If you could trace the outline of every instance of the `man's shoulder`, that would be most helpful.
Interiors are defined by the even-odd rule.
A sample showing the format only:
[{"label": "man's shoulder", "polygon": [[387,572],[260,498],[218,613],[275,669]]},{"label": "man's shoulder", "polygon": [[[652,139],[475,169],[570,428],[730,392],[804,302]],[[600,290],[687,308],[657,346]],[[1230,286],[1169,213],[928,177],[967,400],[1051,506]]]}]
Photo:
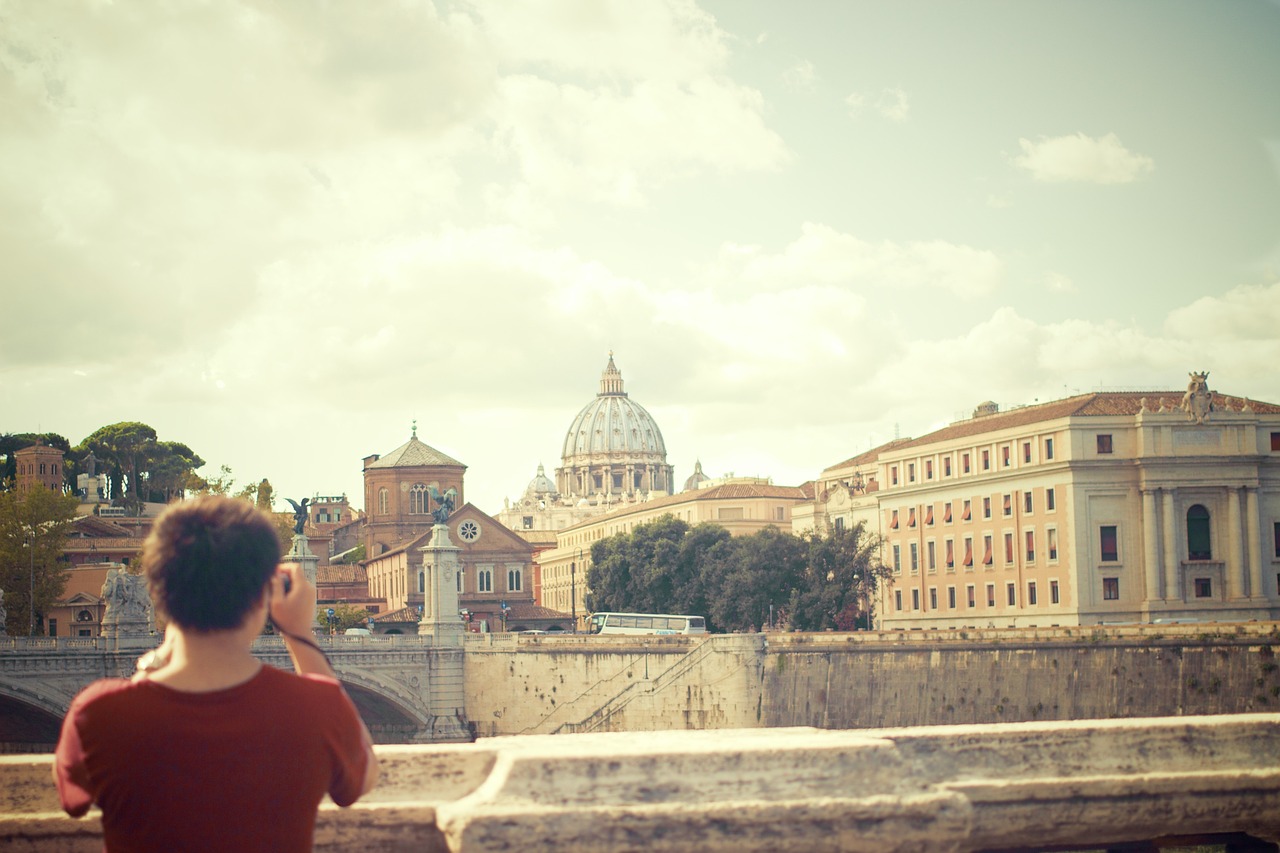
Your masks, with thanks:
[{"label": "man's shoulder", "polygon": [[127,701],[134,693],[134,684],[127,678],[106,678],[94,681],[85,687],[76,695],[71,704],[71,710],[81,709],[90,705],[120,701]]}]

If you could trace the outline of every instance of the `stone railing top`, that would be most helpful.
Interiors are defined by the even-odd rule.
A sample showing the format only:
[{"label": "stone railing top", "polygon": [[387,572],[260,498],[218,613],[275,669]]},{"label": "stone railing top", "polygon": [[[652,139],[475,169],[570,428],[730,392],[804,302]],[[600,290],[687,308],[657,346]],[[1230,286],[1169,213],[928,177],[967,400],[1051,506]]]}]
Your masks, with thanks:
[{"label": "stone railing top", "polygon": [[[560,851],[851,851],[1039,849],[1060,845],[1091,847],[1170,836],[1245,833],[1261,838],[1280,839],[1280,714],[936,727],[845,732],[793,729],[507,737],[460,745],[377,747],[384,774],[378,788],[351,809],[321,808],[316,849],[479,851],[553,849]],[[0,845],[18,838],[34,841],[33,849],[77,849],[73,839],[101,845],[97,820],[75,821],[60,815],[49,777],[49,756],[0,756]]]}]

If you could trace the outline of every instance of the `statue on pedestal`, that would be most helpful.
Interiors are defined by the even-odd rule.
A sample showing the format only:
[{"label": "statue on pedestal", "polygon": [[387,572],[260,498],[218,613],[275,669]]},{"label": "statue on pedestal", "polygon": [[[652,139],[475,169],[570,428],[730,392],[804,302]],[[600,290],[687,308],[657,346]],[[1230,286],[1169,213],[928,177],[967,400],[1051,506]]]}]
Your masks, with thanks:
[{"label": "statue on pedestal", "polygon": [[308,520],[308,515],[307,506],[310,500],[309,498],[305,498],[299,503],[291,499],[286,498],[286,501],[293,507],[295,520],[294,523],[294,534],[301,535]]},{"label": "statue on pedestal", "polygon": [[442,494],[433,484],[429,492],[431,498],[438,507],[431,512],[436,524],[444,524],[454,509],[457,496],[457,489],[452,487]]}]

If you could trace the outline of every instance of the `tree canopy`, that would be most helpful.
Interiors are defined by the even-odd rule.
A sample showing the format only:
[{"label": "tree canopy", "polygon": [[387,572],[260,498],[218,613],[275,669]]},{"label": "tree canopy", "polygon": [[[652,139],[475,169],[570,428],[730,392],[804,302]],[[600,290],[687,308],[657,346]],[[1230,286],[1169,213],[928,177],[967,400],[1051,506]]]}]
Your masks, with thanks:
[{"label": "tree canopy", "polygon": [[7,611],[7,630],[10,635],[31,634],[29,615],[33,610],[37,626],[42,624],[52,604],[63,595],[67,581],[66,565],[59,559],[78,505],[77,497],[36,487],[23,495],[12,489],[0,490],[0,587],[4,592],[4,606]]},{"label": "tree canopy", "polygon": [[892,576],[878,559],[878,540],[861,526],[823,536],[812,534],[797,536],[770,527],[748,536],[733,537],[721,526],[706,523],[693,527],[671,516],[665,516],[624,533],[602,539],[592,545],[592,564],[587,573],[587,608],[593,611],[680,613],[704,615],[712,632],[761,629],[772,616],[775,622],[800,630],[852,630],[869,627],[876,588]]}]

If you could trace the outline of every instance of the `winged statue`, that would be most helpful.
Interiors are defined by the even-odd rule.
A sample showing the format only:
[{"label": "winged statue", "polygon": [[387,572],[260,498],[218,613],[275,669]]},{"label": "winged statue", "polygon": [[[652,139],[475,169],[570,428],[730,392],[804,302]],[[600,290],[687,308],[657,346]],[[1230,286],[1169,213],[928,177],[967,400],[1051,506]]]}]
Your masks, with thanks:
[{"label": "winged statue", "polygon": [[442,494],[435,485],[431,485],[428,491],[432,500],[438,507],[431,512],[436,523],[444,524],[454,509],[457,496],[457,488],[451,487]]},{"label": "winged statue", "polygon": [[294,530],[295,534],[301,535],[308,517],[307,507],[310,501],[310,498],[305,498],[299,503],[289,498],[285,498],[293,508],[294,512]]}]

